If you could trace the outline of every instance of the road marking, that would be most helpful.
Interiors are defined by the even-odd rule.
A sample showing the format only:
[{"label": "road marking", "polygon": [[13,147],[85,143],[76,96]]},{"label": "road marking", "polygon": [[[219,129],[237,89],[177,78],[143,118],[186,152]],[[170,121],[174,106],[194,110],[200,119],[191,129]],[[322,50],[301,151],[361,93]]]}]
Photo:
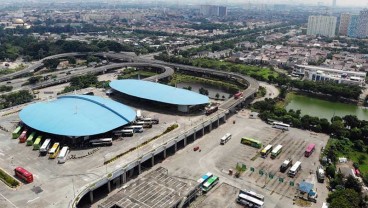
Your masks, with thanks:
[{"label": "road marking", "polygon": [[1,196],[12,205],[17,208],[18,207],[14,204],[2,194],[0,193]]},{"label": "road marking", "polygon": [[38,197],[35,198],[31,200],[28,200],[27,203],[33,202],[34,201],[40,198]]}]

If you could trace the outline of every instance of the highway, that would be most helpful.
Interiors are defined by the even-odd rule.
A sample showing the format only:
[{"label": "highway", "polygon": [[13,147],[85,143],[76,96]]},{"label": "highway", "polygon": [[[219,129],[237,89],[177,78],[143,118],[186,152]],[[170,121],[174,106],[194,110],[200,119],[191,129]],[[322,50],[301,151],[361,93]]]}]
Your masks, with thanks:
[{"label": "highway", "polygon": [[[138,67],[149,66],[163,69],[163,73],[144,79],[150,81],[155,81],[172,75],[174,72],[173,68],[194,72],[219,76],[223,77],[227,79],[234,78],[244,80],[248,86],[243,92],[243,96],[238,99],[231,98],[221,104],[220,108],[228,110],[233,108],[248,98],[253,96],[258,91],[259,85],[258,81],[248,76],[235,73],[211,69],[179,64],[163,62],[164,61],[142,59],[141,57],[133,56],[129,54],[121,53],[94,53],[95,56],[102,56],[110,60],[127,61],[131,62],[117,63],[113,63],[108,65],[97,67],[91,67],[77,70],[73,70],[73,74],[58,74],[57,78],[44,81],[33,85],[21,86],[26,82],[26,78],[20,79],[23,80],[13,84],[14,90],[26,89],[30,89],[34,90],[68,82],[71,78],[90,73],[96,74],[124,67]],[[44,60],[48,59],[87,55],[89,53],[66,53],[68,54],[63,54],[47,57]],[[41,61],[27,68],[28,69],[35,69],[43,65]],[[22,73],[25,71],[17,71],[17,76]],[[12,77],[15,76],[13,72]]]}]

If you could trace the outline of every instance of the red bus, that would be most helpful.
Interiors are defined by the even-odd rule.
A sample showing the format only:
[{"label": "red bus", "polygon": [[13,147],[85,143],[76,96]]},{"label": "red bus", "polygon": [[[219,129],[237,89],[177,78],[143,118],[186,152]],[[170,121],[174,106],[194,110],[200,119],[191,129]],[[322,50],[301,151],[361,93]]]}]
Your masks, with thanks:
[{"label": "red bus", "polygon": [[24,143],[25,142],[27,138],[26,133],[27,135],[27,131],[25,129],[25,132],[24,130],[18,138],[20,143]]},{"label": "red bus", "polygon": [[309,157],[313,152],[315,149],[315,144],[311,143],[313,144],[309,144],[306,149],[305,153],[305,157]]},{"label": "red bus", "polygon": [[239,93],[234,94],[234,99],[236,99],[240,98],[243,94],[242,92],[237,92]]},{"label": "red bus", "polygon": [[210,108],[206,110],[205,114],[208,115],[209,115],[217,111],[218,110],[218,106],[214,106],[210,107]]},{"label": "red bus", "polygon": [[33,177],[32,173],[28,172],[28,171],[21,167],[18,167],[14,169],[15,173],[16,176],[22,179],[28,183],[34,182],[33,181]]}]

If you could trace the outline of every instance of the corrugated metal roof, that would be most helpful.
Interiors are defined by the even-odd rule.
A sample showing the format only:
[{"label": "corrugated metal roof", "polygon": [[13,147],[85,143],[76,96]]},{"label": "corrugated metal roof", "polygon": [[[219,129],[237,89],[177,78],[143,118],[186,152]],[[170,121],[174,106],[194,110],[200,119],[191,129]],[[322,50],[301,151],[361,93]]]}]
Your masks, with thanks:
[{"label": "corrugated metal roof", "polygon": [[19,114],[20,119],[27,125],[35,129],[40,131],[58,135],[73,136],[82,136],[93,135],[103,133],[124,125],[134,120],[136,116],[135,111],[131,108],[118,102],[96,96],[82,95],[70,95],[66,96],[61,96],[53,101],[36,103],[28,106],[22,110]]},{"label": "corrugated metal roof", "polygon": [[132,96],[153,101],[176,105],[196,105],[209,103],[209,98],[206,96],[188,90],[177,88],[162,84],[148,81],[127,79],[125,80],[117,80],[110,82],[110,87],[119,92]]}]

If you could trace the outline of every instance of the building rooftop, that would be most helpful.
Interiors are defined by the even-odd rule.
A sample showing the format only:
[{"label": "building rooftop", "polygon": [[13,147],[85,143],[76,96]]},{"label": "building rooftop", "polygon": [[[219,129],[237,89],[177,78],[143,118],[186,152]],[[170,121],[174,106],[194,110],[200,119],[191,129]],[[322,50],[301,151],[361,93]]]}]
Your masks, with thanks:
[{"label": "building rooftop", "polygon": [[58,135],[79,137],[80,136],[94,135],[104,133],[124,125],[134,120],[136,116],[135,111],[129,107],[115,101],[114,101],[96,96],[84,95],[68,95],[66,96],[60,96],[55,100],[47,102],[41,102],[29,105],[20,112],[19,116],[23,123],[32,128],[44,132]]},{"label": "building rooftop", "polygon": [[127,79],[125,80],[115,80],[110,83],[110,87],[119,92],[132,96],[153,101],[170,104],[177,105],[196,105],[209,103],[209,97],[187,90],[173,87],[166,85],[148,81]]}]

